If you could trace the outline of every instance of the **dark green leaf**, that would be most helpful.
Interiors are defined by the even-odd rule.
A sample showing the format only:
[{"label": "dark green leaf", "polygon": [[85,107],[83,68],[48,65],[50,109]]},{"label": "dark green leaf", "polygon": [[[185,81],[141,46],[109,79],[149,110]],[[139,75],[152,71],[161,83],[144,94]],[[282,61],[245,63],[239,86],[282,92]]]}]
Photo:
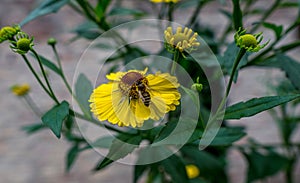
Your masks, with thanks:
[{"label": "dark green leaf", "polygon": [[121,16],[126,15],[141,16],[145,15],[145,13],[141,11],[136,9],[132,9],[120,7],[116,7],[114,8],[110,11],[108,15],[112,16],[116,15]]},{"label": "dark green leaf", "polygon": [[252,153],[247,153],[243,152],[244,156],[245,156],[248,162],[248,171],[247,169],[248,175],[248,182],[250,182],[267,177],[268,176],[275,174],[286,166],[288,162],[288,159],[274,152],[270,151],[266,154],[262,154],[254,150],[250,152]]},{"label": "dark green leaf", "polygon": [[279,55],[278,57],[278,61],[282,62],[281,67],[285,72],[287,76],[295,87],[300,90],[300,63],[294,60],[290,57],[283,55]]},{"label": "dark green leaf", "polygon": [[185,183],[189,182],[189,180],[186,173],[185,166],[181,159],[175,155],[173,155],[160,162],[164,169],[170,176],[172,180],[173,183]]},{"label": "dark green leaf", "polygon": [[233,4],[233,15],[232,15],[234,27],[237,32],[239,29],[239,28],[243,27],[242,16],[243,18],[242,12],[240,7],[240,3],[239,0],[232,0]]},{"label": "dark green leaf", "polygon": [[200,172],[200,176],[206,178],[204,179],[210,180],[212,180],[208,182],[226,182],[226,178],[223,167],[222,163],[217,158],[210,154],[204,151],[199,151],[198,147],[190,146],[186,146],[181,149],[182,154],[188,162],[192,162],[193,163],[199,168]]},{"label": "dark green leaf", "polygon": [[93,147],[106,148],[110,148],[111,144],[112,144],[115,137],[111,136],[105,136],[103,137],[102,137],[98,139],[90,144]]},{"label": "dark green leaf", "polygon": [[111,1],[112,0],[99,0],[97,5],[95,9],[98,19],[102,19],[105,14],[106,11]]},{"label": "dark green leaf", "polygon": [[43,0],[41,4],[28,15],[20,24],[22,26],[29,22],[30,21],[40,16],[42,16],[50,13],[54,13],[56,12],[62,7],[70,1],[68,0]]},{"label": "dark green leaf", "polygon": [[246,134],[243,130],[243,128],[235,127],[236,128],[230,127],[224,127],[220,128],[216,136],[213,140],[211,144],[209,145],[216,146],[225,146],[230,145],[234,142],[240,139],[246,135]]},{"label": "dark green leaf", "polygon": [[275,34],[276,38],[279,38],[280,37],[283,30],[283,26],[281,25],[278,26],[278,25],[271,23],[265,22],[261,24],[266,28],[273,30]]},{"label": "dark green leaf", "polygon": [[43,123],[48,126],[57,137],[60,138],[61,134],[62,124],[64,120],[68,117],[69,113],[69,106],[68,102],[64,101],[63,102],[55,106],[51,109],[45,114],[43,115],[42,120]]},{"label": "dark green leaf", "polygon": [[134,168],[134,183],[137,183],[138,180],[141,176],[146,170],[148,167],[147,165],[135,165]]},{"label": "dark green leaf", "polygon": [[[221,127],[216,135],[213,139],[213,140],[210,144],[210,146],[228,146],[245,136],[247,134],[244,132],[244,128],[240,127]],[[197,129],[196,129],[194,133],[191,138],[190,142],[191,142],[196,141],[194,143],[192,144],[198,145],[200,140],[199,139],[202,137],[203,133],[204,132]]]},{"label": "dark green leaf", "polygon": [[[231,71],[232,73],[233,64],[240,50],[236,45],[234,42],[230,44],[229,44],[225,52],[224,51],[224,55],[218,58],[219,61],[221,66],[224,73],[225,74],[230,75]],[[247,53],[242,57],[242,58],[237,68],[237,70],[234,76],[234,82],[236,82],[238,77],[238,70],[243,66],[247,64],[248,56],[251,54]]]},{"label": "dark green leaf", "polygon": [[142,140],[143,139],[139,136],[120,135],[117,139],[114,139],[107,155],[94,169],[95,171],[100,170],[104,168],[108,165],[117,160],[123,158],[133,151],[134,149],[138,147],[139,144]]},{"label": "dark green leaf", "polygon": [[89,21],[81,24],[79,26],[72,30],[70,31],[77,34],[77,37],[76,37],[71,40],[75,40],[79,37],[82,37],[91,40],[97,39],[96,38],[101,35],[101,31],[100,33],[99,30],[98,25],[93,22]]},{"label": "dark green leaf", "polygon": [[197,92],[188,88],[185,87],[181,85],[180,88],[182,88],[187,95],[189,96],[196,106],[200,106],[199,101],[199,97]]},{"label": "dark green leaf", "polygon": [[53,63],[51,61],[44,57],[40,55],[39,56],[39,57],[41,61],[42,64],[48,68],[56,73],[61,76],[62,74],[61,70]]},{"label": "dark green leaf", "polygon": [[173,144],[180,145],[184,144],[188,141],[193,141],[199,138],[201,133],[199,130],[195,130],[197,125],[197,121],[191,119],[187,120],[181,120],[179,125],[177,121],[169,121],[165,127],[160,131],[159,135],[154,141],[154,142],[156,146],[165,145],[169,145]]},{"label": "dark green leaf", "polygon": [[273,96],[257,98],[254,98],[248,101],[244,102],[240,102],[231,106],[226,108],[224,119],[239,119],[245,117],[249,117],[277,106],[299,98],[300,98],[300,94],[294,94],[296,95],[277,96]]},{"label": "dark green leaf", "polygon": [[66,171],[69,172],[73,165],[74,165],[75,161],[77,158],[79,154],[80,150],[78,146],[78,144],[75,144],[74,146],[70,148],[67,154],[66,161]]},{"label": "dark green leaf", "polygon": [[76,82],[75,87],[76,99],[79,104],[80,107],[83,112],[88,118],[92,118],[92,115],[90,111],[90,103],[88,102],[91,94],[93,91],[93,87],[91,83],[85,75],[81,73],[78,78]]},{"label": "dark green leaf", "polygon": [[34,124],[23,126],[22,125],[22,130],[23,130],[28,134],[30,134],[38,131],[45,128],[46,127],[45,125],[41,123],[36,123],[38,124]]},{"label": "dark green leaf", "polygon": [[271,58],[263,61],[256,65],[263,66],[281,68],[285,73],[294,86],[295,88],[300,89],[300,71],[299,73],[300,67],[300,63],[295,60],[292,58],[283,54],[278,54]]}]

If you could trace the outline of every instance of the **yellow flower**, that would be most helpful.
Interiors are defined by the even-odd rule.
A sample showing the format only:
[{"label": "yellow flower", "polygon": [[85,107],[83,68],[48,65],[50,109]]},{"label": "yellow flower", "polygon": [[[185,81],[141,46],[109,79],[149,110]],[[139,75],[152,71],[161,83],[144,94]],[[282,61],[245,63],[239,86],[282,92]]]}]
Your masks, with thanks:
[{"label": "yellow flower", "polygon": [[28,94],[28,93],[30,90],[30,85],[28,84],[24,84],[22,85],[15,85],[11,87],[11,90],[14,95],[19,96],[23,96],[27,94]]},{"label": "yellow flower", "polygon": [[195,50],[200,46],[200,42],[197,39],[198,34],[193,32],[193,30],[186,27],[184,29],[181,27],[177,27],[176,33],[174,35],[173,32],[172,27],[169,27],[164,31],[166,47],[168,50],[169,51],[174,52],[175,49],[177,49],[181,52],[185,51],[189,53],[194,50]]},{"label": "yellow flower", "polygon": [[94,90],[89,99],[91,110],[100,121],[106,120],[111,123],[121,126],[141,127],[145,120],[151,119],[158,120],[164,116],[167,112],[175,110],[177,105],[179,105],[180,94],[177,89],[179,85],[177,78],[167,73],[158,72],[155,74],[150,74],[146,75],[147,67],[144,71],[134,70],[130,70],[127,72],[122,72],[112,73],[106,76],[109,82],[105,84],[102,84],[95,89]]},{"label": "yellow flower", "polygon": [[190,165],[186,165],[185,167],[187,175],[189,179],[193,179],[199,176],[200,172],[200,171],[197,166],[196,166],[192,164],[188,164]]},{"label": "yellow flower", "polygon": [[234,37],[235,41],[235,42],[237,46],[251,52],[257,52],[265,47],[269,42],[269,41],[261,45],[260,44],[263,39],[262,33],[254,34],[255,35],[250,34],[246,34],[246,30],[241,28],[235,33]]},{"label": "yellow flower", "polygon": [[167,3],[176,3],[180,1],[181,0],[150,0],[151,2],[156,3],[164,3],[162,2]]}]

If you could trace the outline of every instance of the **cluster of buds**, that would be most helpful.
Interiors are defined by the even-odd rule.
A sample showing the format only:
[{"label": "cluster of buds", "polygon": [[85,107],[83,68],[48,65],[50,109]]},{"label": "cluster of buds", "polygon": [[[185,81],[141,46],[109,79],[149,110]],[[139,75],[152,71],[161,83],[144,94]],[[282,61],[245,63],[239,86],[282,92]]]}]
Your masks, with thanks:
[{"label": "cluster of buds", "polygon": [[21,30],[20,26],[16,25],[14,26],[7,26],[3,27],[0,31],[0,43],[5,42],[3,41],[8,41],[12,44],[10,46],[13,51],[22,55],[26,54],[33,46],[33,38],[30,38],[28,34],[27,34]]}]

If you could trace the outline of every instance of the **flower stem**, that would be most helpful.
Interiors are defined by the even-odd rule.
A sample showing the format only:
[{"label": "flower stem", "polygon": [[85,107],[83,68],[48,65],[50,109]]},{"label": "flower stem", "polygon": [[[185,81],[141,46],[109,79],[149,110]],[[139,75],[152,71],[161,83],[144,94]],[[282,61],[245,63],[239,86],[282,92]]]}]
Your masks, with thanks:
[{"label": "flower stem", "polygon": [[247,49],[241,48],[234,62],[232,70],[229,81],[226,88],[225,98],[227,98],[229,94],[232,84],[235,73],[240,62],[240,61],[246,52],[246,50]]},{"label": "flower stem", "polygon": [[42,72],[43,76],[45,80],[51,95],[54,101],[58,104],[59,104],[59,102],[54,93],[48,79],[46,75],[46,73],[41,62],[41,60],[39,56],[35,50],[33,49],[31,49],[31,51],[35,56],[38,61],[40,68]]},{"label": "flower stem", "polygon": [[33,68],[29,61],[25,55],[21,55],[25,61],[25,62],[29,68],[30,70],[33,74],[37,80],[38,82],[47,94],[53,99],[53,97],[51,93],[49,91],[45,86],[42,81],[41,81],[39,77]]},{"label": "flower stem", "polygon": [[52,48],[56,58],[59,68],[61,72],[61,76],[63,80],[63,81],[67,88],[70,94],[73,95],[72,89],[71,88],[67,80],[66,79],[62,66],[60,58],[56,49],[55,45],[51,45]]},{"label": "flower stem", "polygon": [[176,49],[174,55],[174,57],[171,68],[171,75],[175,75],[176,67],[176,65],[179,59],[180,53],[180,51]]}]

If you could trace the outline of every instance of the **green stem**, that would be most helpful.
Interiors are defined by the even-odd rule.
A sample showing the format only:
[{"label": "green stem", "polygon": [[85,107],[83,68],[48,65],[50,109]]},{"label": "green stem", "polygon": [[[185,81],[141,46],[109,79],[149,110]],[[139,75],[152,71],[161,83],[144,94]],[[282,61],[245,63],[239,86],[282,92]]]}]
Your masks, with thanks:
[{"label": "green stem", "polygon": [[174,59],[172,63],[171,70],[171,75],[175,75],[176,67],[178,60],[179,60],[180,52],[177,48],[174,53]]},{"label": "green stem", "polygon": [[168,19],[171,23],[173,21],[173,17],[174,5],[175,7],[174,3],[169,3],[168,17]]},{"label": "green stem", "polygon": [[61,66],[61,61],[57,51],[55,45],[51,45],[52,48],[56,58],[59,68],[61,72],[61,76],[63,80],[63,81],[67,88],[70,94],[73,96],[73,93],[71,88],[67,80],[66,79],[63,69],[62,64]]},{"label": "green stem", "polygon": [[195,23],[199,14],[203,4],[203,2],[204,1],[200,0],[198,3],[196,8],[188,24],[192,28],[194,23]]},{"label": "green stem", "polygon": [[53,99],[53,97],[51,93],[50,92],[43,83],[40,79],[38,75],[33,68],[29,61],[25,55],[21,55],[25,61],[25,62],[29,68],[30,70],[33,74],[37,80],[38,82],[46,93]]},{"label": "green stem", "polygon": [[247,49],[241,48],[234,62],[232,70],[229,81],[226,88],[225,98],[227,98],[229,94],[231,88],[235,73],[240,62],[240,61],[246,52],[246,50]]},{"label": "green stem", "polygon": [[46,73],[43,66],[40,58],[36,51],[33,49],[31,49],[31,51],[35,56],[37,59],[41,70],[44,78],[48,87],[49,90],[54,100],[58,105],[59,103],[59,102],[54,93],[48,79],[46,75]]}]

